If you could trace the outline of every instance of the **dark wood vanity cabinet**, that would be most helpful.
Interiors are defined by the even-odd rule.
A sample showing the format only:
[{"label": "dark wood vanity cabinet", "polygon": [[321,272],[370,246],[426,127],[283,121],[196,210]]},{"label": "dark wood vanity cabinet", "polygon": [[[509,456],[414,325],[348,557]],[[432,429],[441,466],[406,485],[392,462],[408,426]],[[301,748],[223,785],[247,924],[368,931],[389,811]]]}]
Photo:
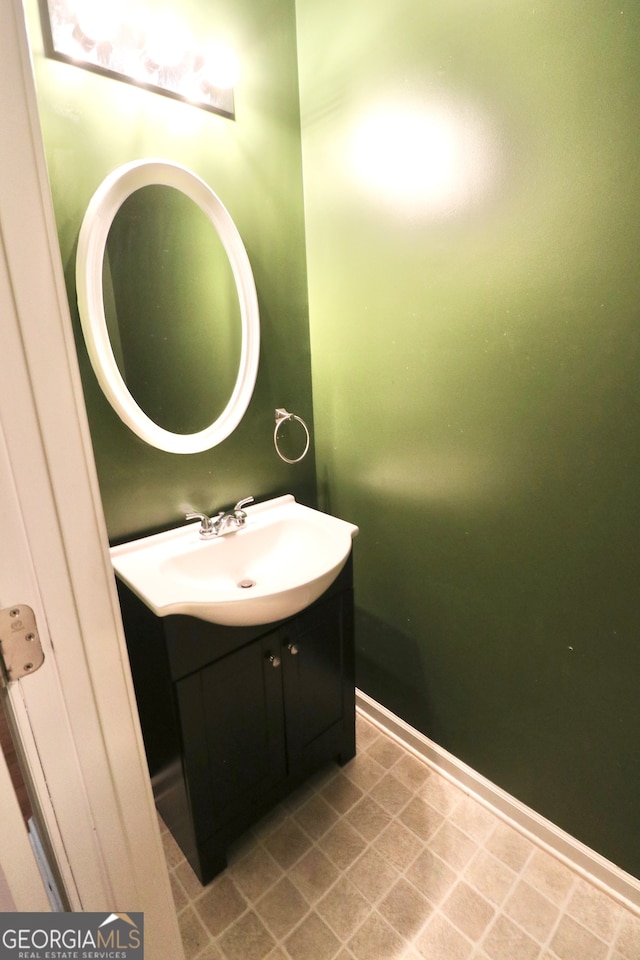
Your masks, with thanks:
[{"label": "dark wood vanity cabinet", "polygon": [[223,627],[185,616],[157,617],[122,584],[118,584],[126,636],[156,806],[203,884],[225,867],[227,845],[287,793],[329,760],[345,763],[355,755],[355,712],[352,567],[350,558],[339,577],[319,600],[291,619],[259,627]]}]

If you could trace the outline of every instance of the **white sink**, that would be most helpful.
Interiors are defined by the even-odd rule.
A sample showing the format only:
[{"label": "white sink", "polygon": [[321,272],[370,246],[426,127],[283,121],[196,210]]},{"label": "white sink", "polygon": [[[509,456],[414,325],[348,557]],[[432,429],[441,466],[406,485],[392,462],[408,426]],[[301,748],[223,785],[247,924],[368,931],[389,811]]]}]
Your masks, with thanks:
[{"label": "white sink", "polygon": [[247,507],[245,525],[239,530],[206,541],[199,537],[199,523],[191,523],[169,531],[113,547],[110,552],[114,569],[122,581],[157,615],[186,614],[218,624],[240,626],[268,623],[294,615],[318,598],[338,576],[350,553],[353,539],[358,533],[357,526],[297,503],[292,495],[287,495]]}]

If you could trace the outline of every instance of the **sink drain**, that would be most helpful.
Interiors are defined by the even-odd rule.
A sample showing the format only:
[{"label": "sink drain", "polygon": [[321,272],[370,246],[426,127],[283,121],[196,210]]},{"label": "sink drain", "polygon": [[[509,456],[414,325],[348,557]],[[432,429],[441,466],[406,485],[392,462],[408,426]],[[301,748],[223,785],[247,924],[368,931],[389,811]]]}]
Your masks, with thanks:
[{"label": "sink drain", "polygon": [[243,589],[247,589],[256,585],[256,581],[249,578],[247,578],[238,582],[237,586]]}]

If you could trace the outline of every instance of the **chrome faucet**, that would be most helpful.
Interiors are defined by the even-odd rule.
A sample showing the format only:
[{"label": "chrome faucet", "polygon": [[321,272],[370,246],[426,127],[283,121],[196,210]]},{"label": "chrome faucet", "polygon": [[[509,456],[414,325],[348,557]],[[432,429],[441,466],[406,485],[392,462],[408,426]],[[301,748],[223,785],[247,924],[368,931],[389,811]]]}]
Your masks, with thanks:
[{"label": "chrome faucet", "polygon": [[239,501],[234,507],[232,512],[228,514],[221,510],[214,518],[199,512],[191,512],[186,514],[186,520],[196,519],[200,520],[199,534],[202,539],[209,539],[236,531],[245,525],[247,515],[243,508],[253,502],[254,498],[250,496]]},{"label": "chrome faucet", "polygon": [[201,520],[199,531],[201,538],[206,539],[216,536],[216,524],[222,517],[224,513],[220,513],[217,518],[212,518],[205,514],[198,512],[190,512],[185,515],[186,520],[199,519]]},{"label": "chrome faucet", "polygon": [[221,512],[213,521],[215,531],[214,536],[220,536],[234,531],[241,528],[245,525],[247,515],[243,508],[247,505],[253,502],[254,498],[250,496],[239,501],[234,507],[232,512],[228,514]]}]

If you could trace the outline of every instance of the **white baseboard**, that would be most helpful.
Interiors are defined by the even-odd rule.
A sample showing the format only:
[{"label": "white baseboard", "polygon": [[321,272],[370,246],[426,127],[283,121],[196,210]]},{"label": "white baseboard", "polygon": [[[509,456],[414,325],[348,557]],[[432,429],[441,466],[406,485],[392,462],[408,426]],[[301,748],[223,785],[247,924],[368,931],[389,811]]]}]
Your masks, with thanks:
[{"label": "white baseboard", "polygon": [[356,703],[358,711],[394,739],[467,793],[472,795],[487,808],[572,869],[640,915],[640,881],[603,857],[550,822],[462,762],[361,691],[356,690]]}]

